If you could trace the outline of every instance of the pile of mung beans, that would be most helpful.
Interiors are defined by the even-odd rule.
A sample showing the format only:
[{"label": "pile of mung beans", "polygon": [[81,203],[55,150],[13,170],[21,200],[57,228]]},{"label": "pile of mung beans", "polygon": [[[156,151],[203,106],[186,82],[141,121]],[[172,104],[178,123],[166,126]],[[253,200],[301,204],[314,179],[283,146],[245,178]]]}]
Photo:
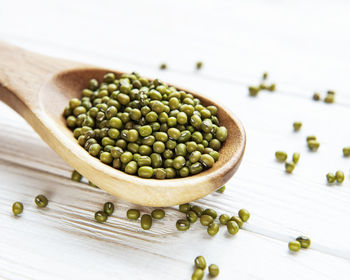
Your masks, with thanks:
[{"label": "pile of mung beans", "polygon": [[220,225],[226,225],[228,233],[232,235],[235,235],[243,225],[250,217],[250,213],[245,209],[240,209],[237,216],[230,217],[229,215],[225,214],[220,215],[219,219],[219,223],[215,222],[215,221],[218,216],[217,212],[213,209],[204,209],[197,205],[192,205],[188,203],[179,205],[179,211],[186,214],[186,219],[180,219],[176,222],[176,226],[179,231],[185,231],[189,229],[192,224],[199,220],[201,224],[207,228],[207,233],[211,236],[215,236],[219,231]]},{"label": "pile of mung beans", "polygon": [[339,184],[343,183],[344,179],[345,181],[345,176],[343,171],[339,170],[334,174],[330,172],[326,175],[327,181],[329,185],[330,183],[330,185],[335,183],[336,181]]},{"label": "pile of mung beans", "polygon": [[308,237],[304,236],[299,236],[294,240],[289,242],[288,245],[290,251],[297,252],[301,249],[300,248],[306,249],[310,247],[311,243],[311,241]]},{"label": "pile of mung beans", "polygon": [[268,77],[269,76],[267,72],[263,73],[261,82],[260,83],[258,86],[250,86],[248,87],[249,95],[254,97],[258,95],[261,90],[265,90],[267,91],[274,92],[276,89],[276,84],[272,83],[269,85],[266,84]]},{"label": "pile of mung beans", "polygon": [[[39,194],[41,195],[38,195],[34,198],[34,202],[37,206],[39,208],[45,208],[48,204],[48,200],[45,195]],[[16,216],[20,215],[23,211],[24,207],[22,202],[17,202],[19,201],[12,203],[12,212],[14,216]]]},{"label": "pile of mung beans", "polygon": [[[336,94],[334,90],[328,90],[326,93],[326,95],[323,100],[326,103],[334,103],[335,101],[335,94]],[[314,101],[320,101],[321,99],[321,94],[317,92],[315,92],[312,97]]]},{"label": "pile of mung beans", "polygon": [[308,148],[312,151],[317,151],[320,146],[320,143],[318,141],[316,136],[312,135],[306,138]]},{"label": "pile of mung beans", "polygon": [[[192,280],[199,280],[203,279],[204,275],[204,270],[205,270],[207,266],[205,258],[202,256],[197,256],[194,261],[195,269],[192,275]],[[217,277],[218,276],[220,271],[218,266],[214,264],[212,264],[208,266],[208,271],[211,278]]]},{"label": "pile of mung beans", "polygon": [[288,173],[292,173],[295,168],[296,165],[299,161],[300,157],[300,153],[297,152],[293,153],[292,157],[292,161],[287,162],[286,159],[287,161],[288,156],[286,152],[282,151],[276,151],[275,154],[276,160],[283,163],[284,161],[285,163],[285,171]]},{"label": "pile of mung beans", "polygon": [[107,73],[101,82],[91,78],[87,88],[82,89],[82,99],[72,98],[64,111],[67,126],[73,131],[74,136],[80,145],[93,156],[98,158],[104,163],[127,173],[145,178],[167,179],[194,175],[212,167],[219,158],[219,151],[227,136],[227,129],[219,123],[217,106],[203,106],[200,100],[191,94],[167,85],[157,79],[150,81],[136,73],[124,74],[118,79],[113,73]]},{"label": "pile of mung beans", "polygon": [[[141,228],[145,230],[147,230],[151,229],[153,221],[153,219],[160,220],[164,218],[165,217],[165,213],[163,209],[156,209],[151,212],[151,215],[147,214],[143,214],[141,217]],[[138,219],[140,216],[140,211],[136,209],[129,209],[126,215],[128,219],[133,220],[138,220]]]}]

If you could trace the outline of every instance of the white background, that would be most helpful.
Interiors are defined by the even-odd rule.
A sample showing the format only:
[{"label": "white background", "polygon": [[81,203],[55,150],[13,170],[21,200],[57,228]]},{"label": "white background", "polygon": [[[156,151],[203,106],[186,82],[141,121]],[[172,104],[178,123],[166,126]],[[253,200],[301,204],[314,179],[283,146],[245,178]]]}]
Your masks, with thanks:
[{"label": "white background", "polygon": [[[349,174],[350,158],[342,158],[342,148],[350,145],[350,91],[349,86],[350,50],[350,1],[257,1],[171,1],[151,0],[147,1],[37,0],[28,1],[0,0],[0,39],[44,54],[81,61],[127,72],[134,71],[201,92],[224,104],[240,117],[247,131],[247,148],[241,168],[230,181],[224,194],[215,193],[198,201],[198,205],[215,208],[219,213],[233,214],[243,207],[251,211],[251,219],[235,237],[228,236],[223,226],[215,237],[208,237],[205,229],[197,223],[188,232],[178,232],[175,227],[176,220],[184,216],[174,208],[166,208],[166,219],[155,223],[150,232],[143,232],[137,222],[127,221],[125,213],[132,205],[82,183],[76,183],[69,180],[71,170],[32,130],[18,115],[0,102],[0,278],[9,279],[112,279],[190,279],[193,269],[193,259],[198,255],[204,255],[208,263],[216,263],[222,269],[219,279],[350,279],[350,179]],[[278,87],[275,93],[263,92],[256,98],[249,98],[247,91],[248,85],[256,84],[265,70]],[[286,174],[283,166],[274,160],[274,151],[301,152],[301,159],[292,175]],[[309,236],[313,242],[311,248],[295,254],[288,253],[287,242],[301,234]],[[118,209],[104,225],[95,223],[92,216],[107,201],[113,201]],[[314,90],[322,92],[332,88],[337,92],[335,105],[311,101]],[[346,178],[342,186],[326,186],[325,174],[339,169],[345,172]],[[317,153],[308,152],[305,137],[316,134],[322,145]],[[50,201],[48,209],[38,210],[32,200],[39,192],[47,195]],[[11,213],[12,201],[23,201],[25,209],[21,217],[14,218]],[[301,132],[293,133],[292,121],[303,121]],[[197,59],[205,63],[200,72],[194,70]],[[158,68],[165,61],[170,69],[162,72]],[[139,207],[145,212],[151,212],[151,208]]]}]

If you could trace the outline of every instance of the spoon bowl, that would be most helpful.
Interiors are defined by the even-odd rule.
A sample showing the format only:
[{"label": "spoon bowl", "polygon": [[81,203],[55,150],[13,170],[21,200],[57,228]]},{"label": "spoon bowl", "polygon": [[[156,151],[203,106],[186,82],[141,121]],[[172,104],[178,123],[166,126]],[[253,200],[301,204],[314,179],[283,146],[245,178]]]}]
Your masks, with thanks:
[{"label": "spoon bowl", "polygon": [[213,167],[196,175],[182,178],[158,180],[154,179],[145,179],[132,175],[127,174],[103,163],[98,159],[90,155],[84,148],[79,145],[72,132],[66,125],[62,112],[70,99],[74,97],[81,98],[81,92],[92,78],[101,80],[106,72],[113,72],[118,79],[123,73],[121,72],[93,67],[79,63],[52,58],[32,53],[4,43],[0,43],[0,99],[22,115],[47,144],[54,150],[70,165],[85,177],[109,193],[124,200],[134,203],[147,206],[172,206],[192,201],[207,195],[223,185],[233,176],[239,166],[244,152],[246,140],[244,128],[239,120],[226,109],[200,94],[185,90],[201,100],[203,106],[214,105],[218,107],[218,117],[221,125],[226,126],[228,133],[228,137],[220,150],[220,157]]}]

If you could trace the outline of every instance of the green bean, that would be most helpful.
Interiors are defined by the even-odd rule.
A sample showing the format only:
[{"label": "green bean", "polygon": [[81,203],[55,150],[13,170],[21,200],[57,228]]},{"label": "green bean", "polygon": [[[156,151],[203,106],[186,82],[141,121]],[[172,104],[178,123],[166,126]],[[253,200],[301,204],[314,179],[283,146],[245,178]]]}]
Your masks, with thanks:
[{"label": "green bean", "polygon": [[204,226],[209,226],[212,222],[213,224],[214,219],[210,216],[205,214],[202,214],[200,217],[200,223]]},{"label": "green bean", "polygon": [[48,204],[48,200],[44,195],[40,194],[41,195],[36,196],[34,200],[35,204],[40,208],[43,208],[47,206]]},{"label": "green bean", "polygon": [[157,209],[153,210],[151,214],[152,218],[156,219],[160,220],[158,219],[163,219],[165,215],[165,214],[164,210],[160,209]]},{"label": "green bean", "polygon": [[207,231],[210,236],[214,236],[218,233],[219,229],[219,224],[214,222],[212,223],[208,226]]},{"label": "green bean", "polygon": [[209,273],[211,277],[216,277],[218,276],[220,271],[218,266],[214,264],[212,264],[207,268],[209,269]]},{"label": "green bean", "polygon": [[14,202],[12,206],[12,211],[15,216],[19,215],[23,212],[23,208],[24,208],[22,203],[20,202]]},{"label": "green bean", "polygon": [[197,214],[193,211],[188,211],[186,214],[186,216],[187,220],[191,223],[195,223],[196,222],[198,218]]},{"label": "green bean", "polygon": [[229,220],[230,220],[230,216],[226,214],[222,214],[221,216],[220,214],[219,220],[222,225],[226,225]]},{"label": "green bean", "polygon": [[322,98],[321,97],[319,93],[314,93],[313,96],[313,100],[318,101]]},{"label": "green bean", "polygon": [[302,249],[303,248],[306,249],[310,247],[311,243],[311,241],[308,237],[304,236],[300,236],[296,238],[296,242],[297,240],[300,244]]},{"label": "green bean", "polygon": [[224,192],[226,188],[225,184],[224,186],[223,186],[220,188],[215,191],[219,193],[224,193]]},{"label": "green bean", "polygon": [[336,177],[333,173],[329,173],[326,175],[327,181],[330,185],[331,184],[335,182],[336,181]]},{"label": "green bean", "polygon": [[302,122],[294,122],[293,125],[294,131],[299,131],[300,130],[302,126]]},{"label": "green bean", "polygon": [[248,221],[250,217],[250,212],[249,214],[248,210],[244,209],[240,209],[238,213],[238,214],[240,218],[243,222],[247,222]]},{"label": "green bean", "polygon": [[350,146],[348,147],[344,147],[343,149],[343,153],[344,157],[349,157],[350,155]]},{"label": "green bean", "polygon": [[240,229],[243,225],[243,221],[242,220],[239,216],[232,216],[230,220],[236,222],[238,225]]},{"label": "green bean", "polygon": [[196,64],[196,69],[199,70],[203,67],[203,62],[202,61],[198,61]]},{"label": "green bean", "polygon": [[286,162],[285,165],[285,169],[287,173],[292,173],[295,167],[295,163],[293,162]]},{"label": "green bean", "polygon": [[197,256],[194,261],[195,267],[203,270],[206,269],[206,265],[207,266],[205,258],[202,256]]},{"label": "green bean", "polygon": [[229,220],[231,221],[228,221],[226,225],[227,227],[228,232],[232,235],[234,235],[239,231],[239,227],[237,223],[235,221]]},{"label": "green bean", "polygon": [[136,209],[129,209],[127,212],[127,217],[128,219],[137,220],[140,216],[140,211]]},{"label": "green bean", "polygon": [[176,228],[180,231],[185,231],[189,229],[190,227],[190,223],[189,221],[184,219],[181,219],[177,221],[176,224]]},{"label": "green bean", "polygon": [[296,165],[299,161],[300,157],[300,153],[296,153],[298,152],[294,153],[293,154],[293,161]]},{"label": "green bean", "polygon": [[103,208],[105,213],[109,216],[111,216],[113,214],[114,210],[114,204],[111,202],[107,202],[105,203]]},{"label": "green bean", "polygon": [[289,250],[294,252],[298,252],[300,250],[301,246],[300,242],[296,241],[290,241],[288,244]]},{"label": "green bean", "polygon": [[97,211],[95,214],[95,220],[100,223],[103,223],[107,221],[108,215],[103,211]]},{"label": "green bean", "polygon": [[[191,279],[194,280],[202,280],[204,276],[204,271],[201,269],[197,268],[193,273]],[[198,65],[197,68],[198,70]]]},{"label": "green bean", "polygon": [[344,181],[345,177],[344,172],[340,170],[336,171],[336,172],[335,176],[338,183],[342,183]]},{"label": "green bean", "polygon": [[275,156],[277,160],[281,162],[285,162],[287,158],[287,153],[283,151],[276,151]]},{"label": "green bean", "polygon": [[204,210],[202,207],[195,205],[193,207],[192,205],[190,209],[196,213],[199,218],[202,214]]},{"label": "green bean", "polygon": [[191,205],[188,203],[184,204],[179,205],[179,211],[183,213],[187,213],[191,208]]},{"label": "green bean", "polygon": [[317,140],[309,140],[307,143],[310,150],[317,150],[319,148],[320,144]]},{"label": "green bean", "polygon": [[72,172],[71,179],[72,180],[78,182],[80,182],[82,178],[82,175],[80,174],[75,170]]},{"label": "green bean", "polygon": [[205,209],[202,213],[202,215],[207,215],[211,216],[214,220],[217,218],[217,212],[215,210],[211,209]]},{"label": "green bean", "polygon": [[148,166],[143,166],[138,169],[138,175],[143,178],[151,178],[153,176],[153,172],[154,172],[152,167]]},{"label": "green bean", "polygon": [[142,214],[141,221],[141,225],[142,229],[147,230],[149,230],[151,228],[152,224],[152,217],[150,215],[146,214],[144,214],[143,216]]}]

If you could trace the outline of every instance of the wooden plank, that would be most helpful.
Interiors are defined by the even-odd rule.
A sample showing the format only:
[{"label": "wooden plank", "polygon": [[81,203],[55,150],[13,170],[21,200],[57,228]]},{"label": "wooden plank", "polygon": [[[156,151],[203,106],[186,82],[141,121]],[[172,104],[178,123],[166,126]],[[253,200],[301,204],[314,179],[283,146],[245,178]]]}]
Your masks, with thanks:
[{"label": "wooden plank", "polygon": [[[251,220],[236,237],[230,238],[221,231],[214,239],[209,238],[199,224],[184,234],[176,232],[174,224],[181,214],[173,208],[166,209],[167,215],[165,220],[155,224],[151,232],[141,232],[138,224],[125,220],[125,211],[132,205],[114,198],[100,190],[69,181],[71,169],[47,147],[21,119],[0,103],[0,218],[3,225],[0,234],[0,278],[13,279],[44,279],[81,278],[82,270],[88,279],[107,277],[122,279],[181,279],[190,277],[194,256],[204,254],[209,262],[217,263],[222,270],[221,279],[231,279],[232,273],[239,279],[347,279],[349,273],[350,245],[347,241],[350,231],[348,223],[350,195],[349,186],[349,160],[341,156],[341,148],[349,144],[350,134],[347,128],[350,100],[347,75],[350,63],[348,52],[350,43],[346,36],[349,24],[349,2],[340,0],[331,3],[319,1],[280,3],[272,1],[227,2],[218,4],[210,1],[179,1],[173,3],[156,0],[144,2],[103,0],[97,5],[92,1],[74,1],[65,6],[58,0],[48,1],[0,1],[0,38],[46,54],[84,61],[103,66],[128,71],[135,70],[150,77],[155,77],[200,91],[224,103],[241,118],[247,130],[248,140],[246,155],[239,171],[231,181],[225,194],[213,194],[199,201],[199,205],[216,208],[220,213],[226,212],[233,213],[243,206],[252,212]],[[263,93],[256,99],[247,97],[247,86],[258,82],[261,74],[265,69],[269,71],[278,88],[277,93]],[[292,175],[285,174],[282,165],[274,161],[275,149],[301,152],[301,160]],[[287,241],[302,233],[312,237],[312,249],[290,256],[286,247]],[[106,200],[112,200],[118,205],[116,214],[104,225],[96,224],[92,218],[94,213]],[[337,89],[336,104],[330,105],[310,101],[313,90]],[[327,187],[325,180],[325,173],[343,169],[347,176],[343,186]],[[32,200],[40,191],[50,197],[50,208],[40,211],[34,207]],[[322,144],[318,153],[311,153],[306,149],[305,136],[316,134]],[[22,217],[13,218],[10,213],[10,205],[13,200],[24,200],[25,211]],[[293,133],[291,123],[296,120],[304,121],[301,133]],[[194,62],[199,59],[204,60],[204,68],[199,72],[194,71]],[[158,71],[158,65],[163,61],[169,63],[169,71]]]},{"label": "wooden plank", "polygon": [[[151,231],[145,232],[140,229],[139,222],[133,222],[126,219],[125,212],[132,205],[114,198],[102,191],[81,183],[75,183],[66,178],[37,170],[25,168],[0,160],[0,176],[7,179],[1,183],[0,198],[0,216],[3,224],[0,236],[1,257],[0,262],[0,277],[8,279],[58,279],[67,278],[80,277],[83,269],[85,279],[95,279],[99,277],[111,277],[121,279],[184,279],[189,278],[193,269],[192,263],[195,256],[199,254],[206,256],[208,262],[218,264],[221,269],[221,279],[229,279],[233,272],[237,277],[247,279],[276,279],[285,275],[286,271],[291,271],[296,279],[308,279],[316,277],[323,279],[345,279],[349,270],[348,261],[321,253],[313,249],[292,255],[288,251],[286,243],[244,230],[233,237],[227,235],[223,226],[217,236],[213,238],[208,237],[204,228],[197,223],[187,232],[178,232],[175,227],[175,221],[183,215],[173,208],[166,209],[167,216],[163,221],[155,221]],[[94,210],[100,209],[107,199],[113,201],[117,207],[116,211],[106,224],[99,224],[93,221]],[[50,200],[48,208],[39,210],[33,203],[33,197],[39,193],[44,193]],[[24,204],[25,210],[20,217],[13,217],[10,211],[13,200],[21,200]],[[143,212],[150,212],[151,208],[141,207]]]}]

